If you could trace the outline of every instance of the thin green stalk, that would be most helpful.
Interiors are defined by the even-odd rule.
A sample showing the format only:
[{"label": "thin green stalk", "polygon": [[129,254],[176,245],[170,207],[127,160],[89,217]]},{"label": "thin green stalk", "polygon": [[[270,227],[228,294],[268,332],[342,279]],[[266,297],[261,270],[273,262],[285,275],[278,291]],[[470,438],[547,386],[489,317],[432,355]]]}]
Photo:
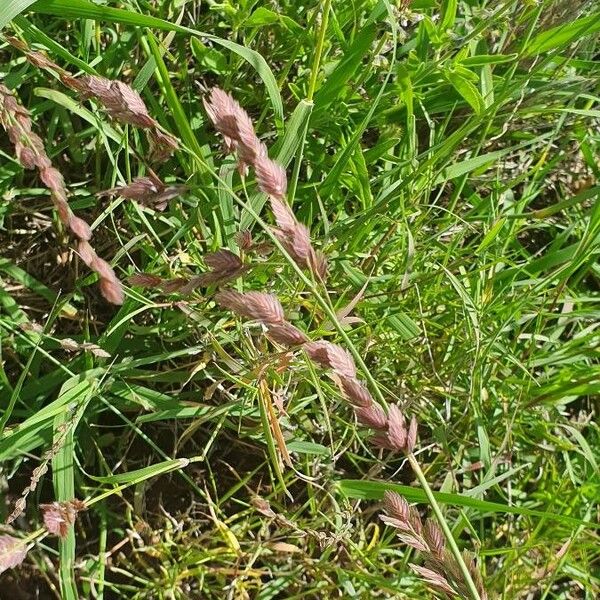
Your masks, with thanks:
[{"label": "thin green stalk", "polygon": [[320,67],[328,21],[331,4],[331,0],[325,0],[322,11],[322,15],[319,33],[318,36],[309,84],[309,87],[306,99],[312,102],[317,82],[318,75]]},{"label": "thin green stalk", "polygon": [[410,453],[407,456],[408,460],[424,491],[435,515],[443,531],[449,545],[452,553],[457,562],[463,576],[464,580],[468,587],[473,600],[481,600],[475,584],[448,525],[422,470],[414,454]]}]

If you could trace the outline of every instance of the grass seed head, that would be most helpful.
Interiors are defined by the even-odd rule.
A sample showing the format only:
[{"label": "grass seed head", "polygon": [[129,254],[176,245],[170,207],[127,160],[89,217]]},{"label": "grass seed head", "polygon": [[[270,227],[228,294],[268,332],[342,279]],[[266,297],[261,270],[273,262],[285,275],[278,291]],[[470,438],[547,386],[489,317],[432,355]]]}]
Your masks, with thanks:
[{"label": "grass seed head", "polygon": [[21,539],[8,535],[0,535],[0,573],[20,565],[24,560],[27,554],[27,548]]}]

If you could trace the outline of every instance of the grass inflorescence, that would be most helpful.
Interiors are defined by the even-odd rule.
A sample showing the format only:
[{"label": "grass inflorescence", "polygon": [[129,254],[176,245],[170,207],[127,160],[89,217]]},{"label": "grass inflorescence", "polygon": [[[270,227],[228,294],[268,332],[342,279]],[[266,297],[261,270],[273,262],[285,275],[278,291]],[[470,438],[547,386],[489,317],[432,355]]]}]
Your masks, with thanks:
[{"label": "grass inflorescence", "polygon": [[226,3],[42,0],[0,5],[0,124],[6,135],[0,147],[0,488],[4,525],[0,526],[0,596],[79,598],[351,598],[592,599],[600,593],[598,537],[598,257],[600,244],[598,35],[600,16],[594,2],[328,1],[302,5],[291,0]]}]

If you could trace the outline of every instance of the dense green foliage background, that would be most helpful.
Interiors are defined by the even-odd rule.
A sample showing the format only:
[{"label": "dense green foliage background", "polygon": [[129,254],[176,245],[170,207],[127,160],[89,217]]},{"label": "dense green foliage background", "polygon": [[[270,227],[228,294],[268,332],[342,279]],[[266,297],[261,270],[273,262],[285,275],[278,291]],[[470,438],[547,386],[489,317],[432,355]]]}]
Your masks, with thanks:
[{"label": "dense green foliage background", "polygon": [[[345,330],[390,401],[399,400],[419,421],[419,459],[461,546],[476,551],[491,598],[594,599],[600,590],[598,367],[600,208],[598,193],[600,130],[599,5],[591,1],[381,0],[296,1],[74,0],[9,1],[0,5],[0,24],[74,73],[94,72],[130,83],[141,93],[153,116],[182,141],[182,150],[156,169],[164,181],[186,183],[191,189],[161,213],[120,198],[98,198],[94,194],[146,172],[147,141],[139,131],[112,123],[90,102],[81,103],[51,75],[27,63],[20,52],[2,43],[0,79],[20,96],[70,189],[72,209],[93,223],[95,246],[123,278],[141,270],[169,279],[203,272],[203,255],[224,246],[235,250],[234,233],[249,227],[257,240],[266,239],[260,225],[236,203],[230,189],[271,220],[251,179],[243,182],[223,150],[202,106],[202,94],[215,84],[229,91],[253,117],[258,133],[288,170],[292,208],[330,260],[329,293],[335,308],[353,316]],[[49,537],[34,547],[23,567],[0,575],[0,598],[424,598],[431,594],[407,565],[420,559],[378,520],[377,499],[394,483],[426,513],[428,508],[403,458],[374,450],[334,385],[299,355],[285,356],[255,328],[216,307],[208,292],[182,296],[128,287],[126,303],[116,310],[101,299],[93,276],[76,259],[39,180],[17,162],[5,136],[0,137],[0,492],[5,515],[53,444],[52,470],[29,497],[27,513],[14,525],[23,535],[39,526],[38,503],[55,499],[104,497],[80,518],[72,535],[59,545]],[[340,336],[278,252],[254,258],[242,288],[276,292],[296,325],[337,343]],[[272,417],[279,423],[294,466],[282,465],[272,431]],[[98,344],[110,357],[65,350],[65,338]],[[268,382],[269,395],[259,395],[258,379]]]}]

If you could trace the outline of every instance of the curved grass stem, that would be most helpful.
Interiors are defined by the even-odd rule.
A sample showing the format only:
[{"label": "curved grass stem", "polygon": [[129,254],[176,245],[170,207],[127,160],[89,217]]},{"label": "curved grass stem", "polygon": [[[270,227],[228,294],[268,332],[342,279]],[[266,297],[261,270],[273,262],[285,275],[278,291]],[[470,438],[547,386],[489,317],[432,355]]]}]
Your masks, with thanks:
[{"label": "curved grass stem", "polygon": [[464,560],[448,524],[434,495],[419,464],[417,459],[413,453],[409,453],[407,457],[413,471],[417,477],[421,486],[427,497],[429,503],[445,536],[451,551],[457,563],[466,584],[470,592],[472,600],[481,600],[479,593],[467,566]]}]

